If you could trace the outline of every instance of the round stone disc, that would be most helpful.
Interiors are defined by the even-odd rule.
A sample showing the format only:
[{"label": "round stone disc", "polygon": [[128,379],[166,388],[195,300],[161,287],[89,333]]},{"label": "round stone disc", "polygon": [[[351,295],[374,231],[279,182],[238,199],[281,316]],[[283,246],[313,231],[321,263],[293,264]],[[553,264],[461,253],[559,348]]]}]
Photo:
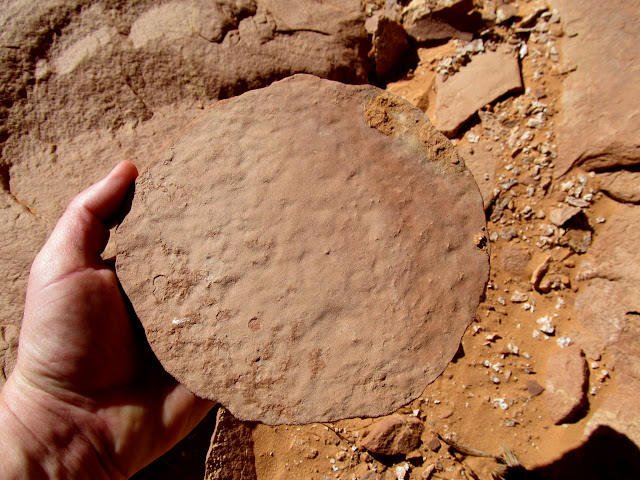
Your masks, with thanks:
[{"label": "round stone disc", "polygon": [[299,74],[265,88],[217,103],[181,131],[138,177],[132,209],[117,231],[117,274],[143,325],[150,345],[167,371],[197,395],[218,401],[240,419],[275,424],[296,424],[389,414],[416,397],[445,369],[474,315],[489,274],[483,205],[479,190],[450,143],[434,129],[422,113],[403,100],[372,86],[350,86]]}]

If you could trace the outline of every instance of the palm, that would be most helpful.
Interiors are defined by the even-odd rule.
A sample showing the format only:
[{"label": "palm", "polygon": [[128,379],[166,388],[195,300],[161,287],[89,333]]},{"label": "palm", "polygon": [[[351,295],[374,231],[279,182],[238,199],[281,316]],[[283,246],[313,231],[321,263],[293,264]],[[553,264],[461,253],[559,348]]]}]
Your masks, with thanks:
[{"label": "palm", "polygon": [[[103,266],[66,274],[39,289],[36,285],[29,293],[30,297],[25,314],[21,343],[28,345],[39,345],[38,350],[21,352],[22,374],[31,376],[30,380],[44,388],[51,382],[58,382],[63,378],[67,389],[80,393],[96,396],[103,392],[131,384],[140,369],[143,345],[136,344],[129,317],[119,290],[115,273]],[[46,305],[35,312],[28,305]],[[32,317],[48,318],[46,325]]]},{"label": "palm", "polygon": [[197,398],[168,375],[153,356],[136,320],[130,317],[115,274],[100,256],[108,240],[110,227],[119,219],[128,187],[138,173],[132,164],[123,162],[105,179],[77,196],[62,217],[32,266],[28,288],[16,367],[5,388],[20,403],[48,403],[38,407],[60,412],[73,423],[82,435],[94,439],[96,452],[114,463],[115,470],[130,475],[157,457],[186,435],[204,416],[214,403]]}]

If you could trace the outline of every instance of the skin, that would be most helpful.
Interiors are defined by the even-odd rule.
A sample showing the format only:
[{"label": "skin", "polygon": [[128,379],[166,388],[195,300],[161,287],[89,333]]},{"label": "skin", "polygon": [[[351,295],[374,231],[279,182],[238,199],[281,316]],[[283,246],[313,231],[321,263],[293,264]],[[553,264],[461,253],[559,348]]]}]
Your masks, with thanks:
[{"label": "skin", "polygon": [[131,162],[122,162],[104,179],[76,196],[68,207],[31,267],[20,336],[17,364],[0,393],[0,462],[3,478],[93,478],[127,478],[169,449],[188,434],[203,418],[214,404],[195,396],[165,372],[148,346],[138,320],[131,314],[112,266],[100,258],[109,238],[109,231],[124,215],[127,193],[138,172]]}]

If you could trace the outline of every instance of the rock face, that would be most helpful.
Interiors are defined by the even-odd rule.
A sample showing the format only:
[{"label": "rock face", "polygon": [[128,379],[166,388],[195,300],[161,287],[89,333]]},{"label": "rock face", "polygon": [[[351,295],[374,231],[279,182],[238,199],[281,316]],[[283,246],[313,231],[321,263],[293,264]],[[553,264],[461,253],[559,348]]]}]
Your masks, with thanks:
[{"label": "rock face", "polygon": [[452,76],[446,78],[438,74],[436,80],[436,103],[434,119],[434,125],[446,135],[453,136],[464,123],[482,107],[508,93],[523,89],[518,60],[514,55],[500,49],[494,52],[488,52],[473,56],[471,61],[458,72]]},{"label": "rock face", "polygon": [[359,446],[374,454],[389,455],[405,455],[414,450],[420,445],[421,437],[424,427],[423,423],[417,418],[398,414],[393,415],[382,419],[373,424],[370,430],[362,439]]},{"label": "rock face", "polygon": [[[311,1],[190,0],[162,1],[44,0],[36,2],[9,0],[0,7],[0,152],[0,181],[4,190],[0,203],[3,228],[0,234],[0,265],[2,270],[0,327],[4,331],[0,351],[14,352],[21,318],[27,276],[33,258],[72,196],[104,176],[120,160],[129,159],[142,168],[172,135],[200,113],[203,106],[301,71],[357,84],[367,80],[369,43],[358,0],[343,1],[339,10],[326,3]],[[15,353],[8,355],[4,371],[11,370]]]},{"label": "rock face", "polygon": [[234,418],[232,414],[224,408],[220,406],[216,419],[216,426],[207,455],[205,474],[205,480],[257,480],[251,430],[250,426]]},{"label": "rock face", "polygon": [[640,239],[640,206],[624,206],[619,212],[608,220],[605,228],[597,238],[591,251],[597,261],[596,272],[597,278],[589,280],[576,298],[575,309],[581,323],[604,341],[615,362],[617,383],[617,389],[594,414],[587,426],[588,432],[600,425],[607,425],[628,436],[635,444],[640,444],[640,410],[637,399],[640,389],[640,324],[638,312],[640,312],[640,297],[638,293],[640,286],[640,254],[638,250]]},{"label": "rock face", "polygon": [[4,191],[0,191],[0,222],[3,227],[0,239],[0,262],[2,266],[0,278],[0,334],[0,388],[12,370],[16,360],[19,329],[22,317],[24,301],[29,271],[32,261],[44,242],[50,228],[48,224],[17,202],[15,198]]},{"label": "rock face", "polygon": [[640,85],[637,81],[637,73],[640,68],[640,52],[637,47],[637,40],[640,35],[640,3],[621,0],[603,2],[596,0],[577,2],[570,0],[551,0],[552,6],[558,9],[566,30],[562,43],[564,62],[567,66],[577,66],[576,70],[568,74],[563,83],[562,104],[558,138],[559,155],[556,164],[556,176],[564,174],[573,166],[581,165],[588,170],[600,169],[640,163],[640,132],[637,127],[640,116]]},{"label": "rock face", "polygon": [[488,276],[484,214],[478,189],[449,142],[411,104],[371,86],[353,87],[301,75],[214,105],[179,135],[140,176],[131,212],[117,231],[117,273],[144,326],[152,348],[168,372],[198,395],[219,401],[238,418],[272,424],[317,422],[357,416],[382,416],[415,398],[442,372],[456,351],[462,334],[473,317]]},{"label": "rock face", "polygon": [[571,346],[550,355],[547,366],[545,395],[548,411],[555,424],[560,424],[571,420],[586,406],[586,391],[588,380],[588,368],[581,349],[575,346]]},{"label": "rock face", "polygon": [[600,185],[601,190],[605,192],[611,197],[616,200],[627,203],[640,203],[640,172],[636,171],[634,172],[623,170],[612,172],[604,172],[597,175]]},{"label": "rock face", "polygon": [[[29,2],[15,0],[4,2],[0,17],[2,45],[15,45],[19,48],[1,48],[0,69],[4,74],[0,95],[4,102],[0,114],[0,144],[5,144],[1,162],[10,169],[12,193],[48,219],[57,219],[73,192],[101,178],[119,160],[129,157],[131,146],[143,167],[168,138],[167,128],[158,127],[164,118],[172,126],[171,131],[182,126],[175,118],[177,111],[193,119],[195,107],[266,85],[299,71],[350,83],[361,83],[367,80],[370,44],[358,0],[341,1],[341,9],[314,0],[298,2],[238,0],[180,0],[157,2],[152,0],[115,2],[82,0]],[[154,118],[153,141],[138,151],[130,137],[147,136],[140,127]]]},{"label": "rock face", "polygon": [[473,7],[473,2],[469,0],[436,1],[428,0],[412,0],[403,13],[403,25],[408,34],[419,42],[434,40],[440,40],[454,37],[469,41],[473,36],[472,32],[478,28],[480,19],[469,14]]}]

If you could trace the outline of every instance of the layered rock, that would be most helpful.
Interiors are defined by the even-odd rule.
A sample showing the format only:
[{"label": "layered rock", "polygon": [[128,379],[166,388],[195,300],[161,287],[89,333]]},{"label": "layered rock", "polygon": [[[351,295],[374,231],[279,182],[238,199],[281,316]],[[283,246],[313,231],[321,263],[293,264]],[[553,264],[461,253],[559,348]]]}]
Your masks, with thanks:
[{"label": "layered rock", "polygon": [[621,0],[606,1],[590,0],[578,3],[570,0],[551,0],[552,7],[557,8],[562,19],[566,33],[562,41],[563,61],[567,70],[576,70],[568,73],[563,83],[562,104],[558,138],[559,156],[556,162],[556,175],[560,176],[568,171],[571,167],[580,165],[589,170],[636,164],[640,162],[640,131],[637,127],[640,114],[640,84],[636,81],[640,66],[640,53],[637,47],[637,40],[640,35],[640,3]]}]

